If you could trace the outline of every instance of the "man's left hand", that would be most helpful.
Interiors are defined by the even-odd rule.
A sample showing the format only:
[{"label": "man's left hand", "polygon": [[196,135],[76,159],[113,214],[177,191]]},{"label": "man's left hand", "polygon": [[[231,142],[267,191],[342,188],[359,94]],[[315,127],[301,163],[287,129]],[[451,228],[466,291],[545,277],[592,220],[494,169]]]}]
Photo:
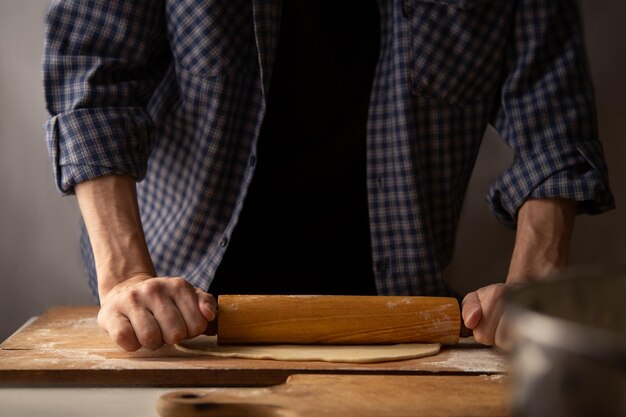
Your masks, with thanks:
[{"label": "man's left hand", "polygon": [[503,295],[513,284],[507,284],[499,283],[483,287],[473,292],[468,293],[463,300],[462,305],[462,316],[465,326],[473,331],[474,338],[479,343],[487,345],[496,345],[503,348],[507,348],[507,341],[505,328],[503,310]]},{"label": "man's left hand", "polygon": [[516,241],[505,285],[501,283],[488,285],[466,295],[462,303],[462,316],[465,326],[472,331],[477,342],[488,345],[496,345],[505,349],[509,347],[506,332],[506,317],[504,313],[503,296],[512,286],[530,282],[543,280],[563,268],[567,263],[569,243],[577,207],[577,203],[571,200],[557,199],[538,199],[525,201],[518,214]]}]

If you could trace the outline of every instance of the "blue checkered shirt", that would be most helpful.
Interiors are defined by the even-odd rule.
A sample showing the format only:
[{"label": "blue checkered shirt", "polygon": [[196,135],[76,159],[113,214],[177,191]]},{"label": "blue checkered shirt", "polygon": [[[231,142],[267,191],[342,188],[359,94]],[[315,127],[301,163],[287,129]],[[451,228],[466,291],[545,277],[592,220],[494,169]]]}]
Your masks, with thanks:
[{"label": "blue checkered shirt", "polygon": [[[518,209],[526,199],[556,197],[578,200],[580,212],[597,213],[614,207],[601,145],[598,140],[593,94],[582,37],[578,4],[572,0],[379,0],[381,32],[380,52],[372,88],[367,129],[367,183],[373,263],[378,294],[444,295],[450,291],[440,275],[450,260],[463,198],[486,126],[491,123],[514,151],[514,163],[495,181],[487,196],[491,208],[500,221],[514,228]],[[75,184],[106,174],[131,174],[137,179],[138,197],[147,243],[158,274],[184,277],[197,287],[208,288],[228,244],[255,169],[255,149],[265,110],[279,30],[281,9],[279,0],[52,0],[47,14],[43,71],[49,119],[44,128],[57,187],[64,193],[72,193]],[[81,246],[94,292],[96,280],[92,253],[85,233]]]}]

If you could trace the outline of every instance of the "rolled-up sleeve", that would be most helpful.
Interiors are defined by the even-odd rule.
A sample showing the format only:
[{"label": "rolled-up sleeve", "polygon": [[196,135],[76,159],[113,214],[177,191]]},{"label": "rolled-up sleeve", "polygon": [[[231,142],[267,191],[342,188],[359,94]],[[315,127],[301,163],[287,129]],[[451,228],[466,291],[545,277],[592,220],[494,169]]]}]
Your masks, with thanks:
[{"label": "rolled-up sleeve", "polygon": [[564,198],[578,201],[579,212],[594,214],[614,208],[614,201],[609,186],[607,169],[601,144],[597,137],[597,121],[593,93],[582,36],[581,21],[577,2],[573,0],[520,0],[511,37],[503,85],[492,121],[493,125],[514,152],[513,164],[494,182],[487,196],[490,207],[498,219],[510,227],[515,227],[518,210],[526,200],[536,198]]},{"label": "rolled-up sleeve", "polygon": [[46,16],[44,53],[42,65],[46,105],[50,116],[44,127],[56,185],[64,193],[72,193],[74,185],[99,176],[113,174],[130,174],[140,181],[145,175],[154,123],[145,108],[171,60],[167,39],[163,2],[155,0],[137,0],[129,1],[107,0],[82,1],[78,0],[57,0],[50,3]]}]

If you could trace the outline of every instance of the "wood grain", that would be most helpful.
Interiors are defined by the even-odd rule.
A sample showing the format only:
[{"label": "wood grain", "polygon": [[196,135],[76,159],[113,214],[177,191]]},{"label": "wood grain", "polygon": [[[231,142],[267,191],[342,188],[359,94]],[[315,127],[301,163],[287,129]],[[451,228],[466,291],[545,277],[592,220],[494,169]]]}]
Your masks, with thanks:
[{"label": "wood grain", "polygon": [[161,417],[239,416],[290,417],[314,417],[325,416],[358,417],[469,416],[495,417],[509,415],[509,387],[508,378],[504,376],[434,376],[292,375],[285,384],[266,388],[228,388],[205,390],[185,390],[165,394],[156,405]]},{"label": "wood grain", "polygon": [[507,363],[503,355],[491,349],[475,344],[472,339],[464,339],[456,346],[443,349],[437,356],[404,361],[375,364],[347,364],[316,362],[286,362],[280,361],[205,357],[179,352],[170,345],[153,352],[143,349],[133,353],[124,352],[112,342],[107,333],[101,330],[96,323],[97,307],[58,307],[50,310],[0,345],[0,385],[43,386],[167,386],[171,387],[194,386],[262,386],[280,384],[293,374],[337,374],[408,375],[433,374],[454,375],[499,374],[507,371]]},{"label": "wood grain", "polygon": [[460,314],[458,302],[455,298],[437,297],[366,296],[348,296],[220,295],[218,302],[218,339],[220,344],[251,344],[274,343],[305,344],[385,344],[408,343],[438,343],[450,345],[458,343],[460,331]]}]

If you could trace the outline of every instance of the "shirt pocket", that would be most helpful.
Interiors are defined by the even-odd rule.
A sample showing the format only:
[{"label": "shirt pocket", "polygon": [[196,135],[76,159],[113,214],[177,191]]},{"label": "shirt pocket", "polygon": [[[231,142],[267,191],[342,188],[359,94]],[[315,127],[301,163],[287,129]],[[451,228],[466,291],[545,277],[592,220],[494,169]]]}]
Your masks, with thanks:
[{"label": "shirt pocket", "polygon": [[514,2],[497,0],[405,0],[405,12],[409,21],[411,90],[415,95],[443,100],[454,105],[462,106],[492,96],[499,86],[502,78],[502,68],[512,15],[514,11]]},{"label": "shirt pocket", "polygon": [[167,0],[167,13],[168,35],[173,57],[177,70],[203,77],[211,77],[244,70],[256,62],[255,58],[254,26],[252,14],[252,2],[244,0]]}]

